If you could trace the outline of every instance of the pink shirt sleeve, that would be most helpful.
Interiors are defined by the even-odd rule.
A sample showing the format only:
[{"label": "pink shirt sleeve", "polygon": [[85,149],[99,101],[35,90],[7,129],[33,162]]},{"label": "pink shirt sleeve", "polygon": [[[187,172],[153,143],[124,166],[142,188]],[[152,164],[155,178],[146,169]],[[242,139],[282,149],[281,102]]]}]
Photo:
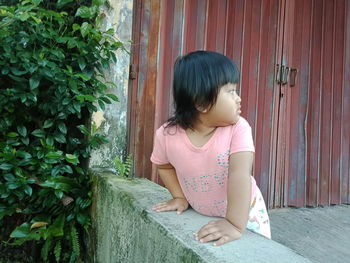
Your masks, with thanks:
[{"label": "pink shirt sleeve", "polygon": [[254,142],[253,141],[252,134],[252,130],[249,124],[244,118],[240,117],[239,121],[238,121],[234,127],[230,148],[230,154],[236,153],[239,152],[248,151],[255,152]]},{"label": "pink shirt sleeve", "polygon": [[159,165],[167,164],[169,163],[166,152],[166,142],[165,138],[166,134],[166,131],[164,131],[164,127],[162,125],[156,132],[155,134],[154,141],[153,151],[150,159],[152,163]]}]

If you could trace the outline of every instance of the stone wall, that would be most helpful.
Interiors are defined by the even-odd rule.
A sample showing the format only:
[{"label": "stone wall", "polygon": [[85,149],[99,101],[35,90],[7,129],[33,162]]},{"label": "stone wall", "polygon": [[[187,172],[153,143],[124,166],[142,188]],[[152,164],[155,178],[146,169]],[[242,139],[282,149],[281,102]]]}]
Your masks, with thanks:
[{"label": "stone wall", "polygon": [[[127,107],[128,85],[128,81],[130,58],[130,53],[120,50],[116,53],[118,62],[112,66],[110,72],[106,72],[106,76],[108,80],[116,84],[116,88],[108,91],[118,96],[119,101],[106,106],[105,112],[101,110],[93,115],[92,119],[99,128],[99,132],[107,136],[109,143],[104,145],[92,153],[89,166],[92,168],[113,168],[112,161],[115,157],[125,156],[127,144],[127,127]],[[111,8],[105,8],[101,11],[105,16],[103,28],[105,29],[114,28],[116,33],[115,37],[124,44],[125,48],[130,52],[130,46],[132,35],[132,10],[133,0],[109,0]]]},{"label": "stone wall", "polygon": [[90,251],[94,251],[93,262],[104,263],[120,262],[137,263],[143,263],[188,262],[192,263],[201,262],[239,262],[279,262],[311,262],[298,255],[287,247],[249,231],[246,231],[241,239],[218,247],[213,246],[212,242],[202,244],[195,240],[193,233],[197,231],[205,224],[214,218],[201,215],[190,209],[179,215],[173,211],[169,212],[157,213],[151,210],[153,204],[167,200],[171,197],[166,189],[146,179],[123,179],[111,173],[95,173],[94,180],[93,225],[94,231],[92,235],[94,242],[90,244]]}]

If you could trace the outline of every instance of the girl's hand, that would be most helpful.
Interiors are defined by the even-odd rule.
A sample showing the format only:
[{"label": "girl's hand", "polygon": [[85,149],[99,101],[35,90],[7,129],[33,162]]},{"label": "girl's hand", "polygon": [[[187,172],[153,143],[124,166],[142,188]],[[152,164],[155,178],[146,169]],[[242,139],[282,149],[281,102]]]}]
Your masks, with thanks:
[{"label": "girl's hand", "polygon": [[228,221],[225,219],[220,219],[222,220],[211,221],[207,224],[202,227],[196,234],[195,232],[196,238],[197,241],[204,242],[219,240],[214,243],[214,246],[219,246],[225,243],[235,240],[239,239],[242,235],[242,233],[234,226]]},{"label": "girl's hand", "polygon": [[154,205],[152,209],[157,212],[172,211],[177,210],[177,214],[180,214],[187,209],[188,209],[189,204],[185,198],[174,198],[174,199],[164,202],[159,203],[155,205]]}]

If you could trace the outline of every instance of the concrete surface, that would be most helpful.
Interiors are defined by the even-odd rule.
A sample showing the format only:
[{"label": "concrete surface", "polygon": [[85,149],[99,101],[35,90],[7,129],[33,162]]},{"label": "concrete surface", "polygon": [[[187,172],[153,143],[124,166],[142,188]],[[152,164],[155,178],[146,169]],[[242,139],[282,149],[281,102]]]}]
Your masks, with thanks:
[{"label": "concrete surface", "polygon": [[350,205],[336,205],[338,206],[311,208],[290,208],[269,210],[270,215],[272,239],[292,249],[301,255],[309,259],[313,262],[332,263],[337,263],[350,262]]},{"label": "concrete surface", "polygon": [[94,243],[94,262],[106,263],[113,262],[143,263],[148,262],[156,263],[173,262],[239,262],[280,262],[312,262],[299,255],[287,247],[278,243],[251,232],[246,231],[241,239],[216,248],[210,243],[202,244],[194,239],[193,233],[213,218],[200,215],[192,210],[188,210],[181,215],[172,212],[156,213],[151,210],[152,205],[170,198],[169,192],[164,188],[145,179],[126,180],[109,173],[99,173],[94,180],[93,227],[95,232],[92,234]]}]

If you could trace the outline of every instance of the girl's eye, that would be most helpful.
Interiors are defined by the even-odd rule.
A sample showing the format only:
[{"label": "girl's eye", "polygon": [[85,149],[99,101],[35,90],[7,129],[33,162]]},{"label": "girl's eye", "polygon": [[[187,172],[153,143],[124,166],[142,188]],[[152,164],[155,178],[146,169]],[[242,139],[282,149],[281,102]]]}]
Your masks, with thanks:
[{"label": "girl's eye", "polygon": [[238,91],[235,90],[237,89],[234,89],[229,91],[232,95],[233,94]]}]

